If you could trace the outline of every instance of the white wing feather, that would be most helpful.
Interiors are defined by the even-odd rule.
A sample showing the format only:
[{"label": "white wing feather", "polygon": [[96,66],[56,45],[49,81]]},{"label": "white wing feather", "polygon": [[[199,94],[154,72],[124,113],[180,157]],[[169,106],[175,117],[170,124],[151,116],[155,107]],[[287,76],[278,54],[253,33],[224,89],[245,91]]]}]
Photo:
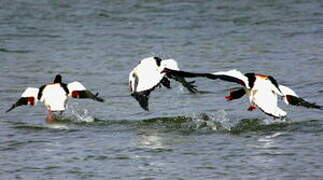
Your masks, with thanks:
[{"label": "white wing feather", "polygon": [[294,96],[299,97],[295,92],[296,91],[294,91],[288,87],[287,87],[283,85],[279,85],[280,90],[281,90],[284,95],[290,95]]},{"label": "white wing feather", "polygon": [[38,100],[38,98],[39,88],[28,87],[28,89],[27,87],[23,93],[22,93],[21,97],[33,97],[34,99],[35,104],[34,104],[35,106]]},{"label": "white wing feather", "polygon": [[73,82],[68,84],[67,87],[69,91],[69,96],[72,96],[72,92],[75,91],[82,91],[87,89],[80,83],[81,82],[75,81]]},{"label": "white wing feather", "polygon": [[178,63],[173,59],[166,59],[161,61],[161,67],[162,65],[161,71],[165,68],[171,69],[174,70],[180,70],[178,66]]},{"label": "white wing feather", "polygon": [[224,75],[233,77],[237,79],[239,79],[244,82],[247,88],[251,88],[249,86],[249,82],[247,77],[239,71],[235,69],[227,71],[221,71],[212,73],[212,74],[217,75]]},{"label": "white wing feather", "polygon": [[299,97],[293,90],[288,87],[281,85],[279,85],[279,87],[282,92],[284,96],[284,102],[287,104],[289,104],[288,99],[287,101],[286,95],[293,95],[291,96]]},{"label": "white wing feather", "polygon": [[39,90],[38,88],[28,87],[28,89],[27,87],[23,93],[22,93],[21,97],[33,97],[37,99],[38,94]]},{"label": "white wing feather", "polygon": [[9,108],[6,112],[9,112],[15,108],[22,105],[36,105],[36,104],[38,100],[38,94],[39,90],[40,89],[36,88],[29,87],[25,89],[25,90],[22,94],[20,99]]}]

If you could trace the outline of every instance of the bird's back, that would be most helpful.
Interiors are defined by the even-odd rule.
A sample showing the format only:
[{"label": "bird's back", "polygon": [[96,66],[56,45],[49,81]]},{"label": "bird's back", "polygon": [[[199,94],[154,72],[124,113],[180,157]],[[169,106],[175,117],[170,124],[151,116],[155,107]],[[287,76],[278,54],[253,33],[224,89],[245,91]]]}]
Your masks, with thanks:
[{"label": "bird's back", "polygon": [[59,83],[55,83],[53,84],[49,84],[43,89],[42,96],[40,100],[40,101],[44,103],[47,108],[52,111],[64,111],[65,109],[65,104],[67,99],[67,95],[66,92]]}]

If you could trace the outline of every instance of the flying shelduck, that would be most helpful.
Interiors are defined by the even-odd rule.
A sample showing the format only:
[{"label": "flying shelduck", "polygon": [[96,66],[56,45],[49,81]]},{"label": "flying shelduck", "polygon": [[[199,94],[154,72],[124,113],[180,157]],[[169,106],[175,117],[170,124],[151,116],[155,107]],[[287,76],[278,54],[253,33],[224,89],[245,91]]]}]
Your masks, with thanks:
[{"label": "flying shelduck", "polygon": [[234,91],[230,91],[230,95],[224,97],[229,101],[240,98],[246,94],[248,97],[251,104],[247,110],[251,111],[257,108],[257,107],[266,114],[275,118],[283,118],[288,114],[278,107],[278,96],[282,97],[285,103],[291,105],[307,107],[308,108],[323,109],[323,106],[316,105],[315,103],[311,103],[298,96],[293,90],[285,86],[281,85],[271,76],[264,75],[260,74],[250,73],[243,74],[236,70],[223,71],[219,72],[211,73],[196,73],[181,71],[166,68],[161,72],[169,75],[173,75],[179,77],[193,78],[196,77],[204,77],[215,80],[218,79],[231,82],[237,83],[241,85],[242,87]]},{"label": "flying shelduck", "polygon": [[192,93],[198,92],[194,85],[193,86],[194,81],[188,83],[183,77],[171,75],[172,74],[166,75],[166,73],[162,73],[163,68],[167,68],[177,70],[179,70],[178,65],[176,61],[172,59],[162,59],[158,57],[148,57],[141,60],[139,64],[130,72],[129,77],[129,90],[132,96],[138,101],[140,105],[144,110],[149,111],[148,102],[150,93],[157,87],[164,86],[171,89],[169,77],[179,82]]},{"label": "flying shelduck", "polygon": [[49,83],[44,85],[39,88],[28,87],[23,93],[18,101],[9,109],[5,112],[8,112],[19,106],[24,105],[32,105],[32,106],[36,105],[38,101],[42,102],[48,110],[47,120],[50,121],[55,119],[52,112],[61,112],[61,113],[65,110],[68,97],[77,98],[88,98],[92,99],[96,101],[102,102],[104,101],[102,98],[98,97],[98,93],[94,94],[90,91],[85,88],[80,82],[76,81],[72,82],[73,83],[66,84],[62,82],[62,76],[58,74],[55,78],[53,83]]}]

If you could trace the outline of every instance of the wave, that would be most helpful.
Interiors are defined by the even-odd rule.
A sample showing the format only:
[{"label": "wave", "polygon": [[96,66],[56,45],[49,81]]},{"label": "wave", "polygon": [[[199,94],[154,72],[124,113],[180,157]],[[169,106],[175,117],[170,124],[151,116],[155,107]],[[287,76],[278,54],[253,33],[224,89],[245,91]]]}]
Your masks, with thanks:
[{"label": "wave", "polygon": [[98,119],[91,115],[87,109],[83,108],[76,103],[68,106],[68,111],[62,116],[57,116],[55,123],[48,123],[44,125],[31,125],[24,123],[13,124],[13,127],[17,129],[29,129],[35,131],[47,129],[72,130],[84,130],[83,126],[102,127],[122,127],[126,129],[137,129],[141,130],[148,129],[157,129],[161,131],[177,131],[185,133],[197,132],[202,133],[218,132],[234,134],[239,135],[237,134],[252,132],[263,132],[263,133],[279,131],[297,131],[310,132],[323,130],[323,128],[320,120],[315,120],[300,122],[293,122],[289,120],[256,119],[241,119],[229,117],[225,110],[221,110],[211,113],[202,113],[196,112],[183,114],[173,117],[160,117],[145,119],[108,120],[104,119]]},{"label": "wave", "polygon": [[72,116],[68,116],[60,117],[59,121],[68,124],[74,124],[90,126],[98,126],[102,127],[113,126],[123,126],[128,128],[143,129],[151,128],[169,131],[194,132],[220,132],[236,134],[244,133],[249,132],[261,132],[278,131],[288,127],[292,123],[289,121],[275,121],[267,119],[237,119],[229,118],[228,114],[223,110],[213,113],[193,113],[185,114],[173,117],[160,117],[145,119],[112,120],[104,120],[98,119],[89,115],[87,110],[80,110],[73,109]]}]

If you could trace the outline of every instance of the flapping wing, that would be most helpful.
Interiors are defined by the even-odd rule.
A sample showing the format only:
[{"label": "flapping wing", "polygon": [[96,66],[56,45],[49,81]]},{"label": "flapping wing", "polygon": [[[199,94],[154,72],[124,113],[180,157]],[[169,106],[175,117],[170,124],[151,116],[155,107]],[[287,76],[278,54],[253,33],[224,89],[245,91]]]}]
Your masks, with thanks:
[{"label": "flapping wing", "polygon": [[73,98],[87,98],[95,100],[95,101],[104,102],[104,101],[105,100],[100,97],[98,97],[98,93],[94,94],[90,91],[85,88],[80,82],[74,81],[76,82],[69,83],[67,86],[67,87],[69,91],[69,96]]},{"label": "flapping wing", "polygon": [[[195,81],[188,82],[184,77],[172,75],[171,74],[167,74],[167,77],[171,78],[181,83],[189,92],[193,93],[197,93],[199,91],[196,88],[196,86],[194,84]],[[173,59],[166,59],[162,61],[161,60],[161,65],[165,68],[172,69],[170,70],[175,70],[179,71],[178,63]]]},{"label": "flapping wing", "polygon": [[285,86],[281,85],[279,85],[279,89],[281,90],[284,95],[284,102],[287,104],[297,106],[302,106],[308,108],[322,109],[323,111],[323,106],[320,106],[314,103],[309,102],[300,97],[291,89]]},{"label": "flapping wing", "polygon": [[212,73],[212,75],[214,75],[219,79],[226,81],[237,83],[245,87],[249,88],[248,78],[239,71],[235,69],[227,71],[223,71]]},{"label": "flapping wing", "polygon": [[278,107],[278,98],[276,94],[274,94],[271,90],[267,90],[257,90],[254,95],[252,99],[252,102],[261,110],[266,114],[273,117],[278,118],[284,117],[288,114],[287,113]]},{"label": "flapping wing", "polygon": [[36,105],[38,100],[37,98],[38,96],[39,89],[37,88],[28,87],[23,93],[21,96],[22,97],[5,112],[8,112],[19,106],[26,105]]},{"label": "flapping wing", "polygon": [[231,82],[237,83],[245,87],[249,88],[248,82],[248,78],[245,76],[240,72],[236,70],[224,71],[212,73],[195,73],[183,71],[174,70],[167,68],[166,68],[161,72],[163,73],[164,72],[168,75],[170,75],[178,77],[195,78],[196,77],[203,77],[215,80],[218,79]]}]

